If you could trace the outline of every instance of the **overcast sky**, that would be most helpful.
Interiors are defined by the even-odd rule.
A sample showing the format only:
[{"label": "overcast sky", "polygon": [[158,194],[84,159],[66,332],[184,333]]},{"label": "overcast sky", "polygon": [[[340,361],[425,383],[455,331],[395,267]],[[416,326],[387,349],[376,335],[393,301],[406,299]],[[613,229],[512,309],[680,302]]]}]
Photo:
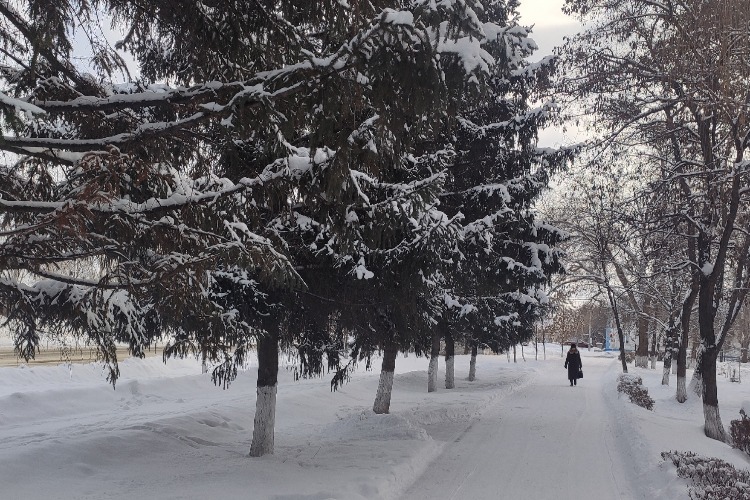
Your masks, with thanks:
[{"label": "overcast sky", "polygon": [[520,11],[522,24],[533,26],[533,37],[540,49],[533,59],[537,59],[550,54],[554,47],[560,45],[563,41],[563,37],[576,33],[581,27],[577,20],[563,14],[562,9],[565,0],[521,0]]},{"label": "overcast sky", "polygon": [[[533,26],[532,37],[540,48],[530,59],[534,61],[552,53],[554,48],[562,44],[564,37],[577,33],[581,28],[581,24],[575,19],[565,15],[561,10],[565,0],[520,0],[521,25]],[[568,131],[564,132],[559,128],[549,128],[541,131],[539,135],[539,146],[556,147],[580,142],[585,139],[583,132],[571,126]]]}]

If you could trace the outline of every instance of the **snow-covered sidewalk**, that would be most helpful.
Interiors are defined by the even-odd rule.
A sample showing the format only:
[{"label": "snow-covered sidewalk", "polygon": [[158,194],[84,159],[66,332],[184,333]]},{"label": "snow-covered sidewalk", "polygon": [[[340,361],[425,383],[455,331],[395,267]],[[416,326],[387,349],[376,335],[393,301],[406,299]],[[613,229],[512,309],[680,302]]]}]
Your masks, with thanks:
[{"label": "snow-covered sidewalk", "polygon": [[[215,387],[194,360],[172,361],[164,366],[158,358],[125,360],[116,391],[106,384],[100,367],[89,365],[0,368],[0,499],[213,498],[274,499],[519,498],[591,499],[612,498],[686,498],[685,486],[669,465],[660,466],[659,452],[672,448],[712,454],[746,467],[745,455],[700,436],[701,415],[692,408],[670,405],[670,389],[651,388],[658,402],[655,413],[636,407],[615,392],[615,379],[620,370],[616,360],[601,353],[583,351],[585,378],[578,387],[568,387],[559,349],[548,349],[546,361],[534,361],[532,349],[525,362],[509,363],[505,356],[479,356],[477,381],[467,382],[469,356],[456,356],[456,389],[426,393],[427,359],[399,356],[390,416],[371,413],[379,372],[358,372],[342,390],[331,394],[327,378],[294,382],[291,371],[281,372],[278,400],[275,455],[256,459],[247,457],[252,433],[256,373],[251,365],[227,391]],[[722,399],[722,414],[727,425],[739,410]],[[731,401],[737,401],[741,384],[732,384]],[[659,375],[654,371],[642,370],[646,383]]]},{"label": "snow-covered sidewalk", "polygon": [[623,442],[607,405],[605,391],[612,391],[613,372],[618,366],[608,357],[586,357],[584,370],[585,378],[575,387],[569,386],[561,359],[557,370],[547,365],[524,390],[488,408],[460,435],[447,441],[441,455],[404,496],[409,499],[524,498],[559,500],[588,498],[595,499],[636,499],[630,480],[623,472],[626,468],[628,447]]}]

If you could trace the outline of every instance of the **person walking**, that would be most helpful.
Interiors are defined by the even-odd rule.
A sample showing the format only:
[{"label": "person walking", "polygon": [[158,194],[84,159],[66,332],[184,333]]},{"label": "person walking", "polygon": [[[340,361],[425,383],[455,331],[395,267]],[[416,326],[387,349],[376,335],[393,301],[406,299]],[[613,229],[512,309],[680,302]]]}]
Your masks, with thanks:
[{"label": "person walking", "polygon": [[577,349],[575,342],[573,342],[567,354],[564,366],[568,371],[568,377],[571,386],[577,385],[577,379],[580,378],[581,374],[582,365],[580,353]]}]

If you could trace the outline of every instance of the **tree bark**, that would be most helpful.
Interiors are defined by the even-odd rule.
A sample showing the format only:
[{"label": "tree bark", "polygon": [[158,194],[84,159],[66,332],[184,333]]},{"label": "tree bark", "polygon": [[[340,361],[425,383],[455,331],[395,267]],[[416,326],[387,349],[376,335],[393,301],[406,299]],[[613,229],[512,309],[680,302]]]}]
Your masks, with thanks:
[{"label": "tree bark", "polygon": [[440,334],[436,329],[432,335],[432,340],[428,373],[428,392],[433,392],[437,391],[438,371],[438,365],[440,350]]},{"label": "tree bark", "polygon": [[276,336],[270,335],[261,337],[258,341],[258,371],[256,409],[254,420],[253,437],[249,456],[256,457],[274,453],[274,435],[278,366],[278,340]]},{"label": "tree bark", "polygon": [[628,373],[627,365],[625,356],[624,335],[621,324],[618,310],[616,300],[613,293],[611,289],[607,288],[608,296],[613,313],[618,334],[618,337],[620,345],[620,355],[623,373]]},{"label": "tree bark", "polygon": [[701,346],[696,352],[695,357],[690,359],[690,363],[694,369],[689,388],[695,395],[702,396],[703,390],[702,374],[703,364],[703,350]]},{"label": "tree bark", "polygon": [[455,372],[454,368],[455,356],[455,341],[452,333],[448,329],[445,336],[445,362],[446,366],[445,371],[445,389],[451,389],[455,388]]},{"label": "tree bark", "polygon": [[677,353],[677,327],[675,323],[675,314],[673,311],[670,315],[668,325],[665,334],[665,343],[664,345],[665,349],[663,361],[663,366],[662,385],[669,385],[670,374],[673,362],[672,363],[673,358]]},{"label": "tree bark", "polygon": [[677,381],[677,387],[676,398],[679,403],[684,403],[687,399],[687,386],[686,382],[687,360],[687,352],[686,337],[687,333],[683,332],[678,352],[677,363],[677,371],[676,375]]},{"label": "tree bark", "polygon": [[663,363],[663,369],[662,380],[661,385],[669,385],[670,375],[672,364],[672,351],[669,347],[665,352]]},{"label": "tree bark", "polygon": [[[677,357],[677,383],[676,400],[680,403],[684,403],[687,399],[686,377],[688,344],[690,336],[690,324],[693,306],[698,294],[698,282],[695,276],[692,279],[690,292],[683,301],[680,319],[680,342]],[[691,247],[691,255],[694,253]]]},{"label": "tree bark", "polygon": [[649,319],[643,316],[639,316],[637,320],[638,344],[635,355],[635,367],[648,368],[649,342],[648,330],[649,324]]},{"label": "tree bark", "polygon": [[373,409],[374,413],[379,414],[388,414],[390,407],[396,358],[398,350],[395,345],[388,345],[384,350],[382,365],[379,383]]},{"label": "tree bark", "polygon": [[658,334],[656,330],[654,330],[651,340],[650,361],[650,369],[656,369],[657,351],[657,346]]},{"label": "tree bark", "polygon": [[[698,297],[698,316],[699,330],[701,338],[700,363],[696,365],[695,374],[700,373],[700,378],[704,412],[704,430],[707,437],[726,442],[726,436],[719,413],[716,374],[716,364],[719,348],[716,344],[715,328],[716,310],[716,270],[710,274],[701,276],[700,287]],[[705,250],[704,254],[709,256],[709,250]],[[704,259],[699,259],[700,264]]]},{"label": "tree bark", "polygon": [[710,438],[725,442],[727,441],[727,436],[720,417],[718,401],[718,396],[716,376],[716,360],[718,352],[714,346],[704,349],[701,361],[703,401],[704,418],[705,422],[704,429],[705,435]]},{"label": "tree bark", "polygon": [[469,375],[468,380],[473,382],[476,378],[476,364],[478,349],[477,345],[474,341],[471,348],[471,355],[470,362]]}]

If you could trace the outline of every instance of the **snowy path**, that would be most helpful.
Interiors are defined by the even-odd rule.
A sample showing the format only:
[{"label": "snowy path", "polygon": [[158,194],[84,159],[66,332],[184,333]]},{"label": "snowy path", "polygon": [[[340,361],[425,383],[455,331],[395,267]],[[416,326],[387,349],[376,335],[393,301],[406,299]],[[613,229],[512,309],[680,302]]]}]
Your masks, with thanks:
[{"label": "snowy path", "polygon": [[565,500],[570,499],[638,499],[628,483],[631,475],[623,457],[630,455],[622,435],[617,432],[605,391],[612,391],[613,370],[618,369],[612,359],[587,357],[583,360],[585,377],[577,387],[569,387],[564,368],[540,370],[534,380],[522,390],[509,395],[488,408],[464,431],[453,435],[441,435],[441,429],[428,430],[434,439],[447,441],[442,453],[403,496],[411,500],[432,499],[517,499],[524,498]]},{"label": "snowy path", "polygon": [[[243,500],[416,500],[424,499],[499,500],[633,500],[686,498],[686,484],[659,455],[664,450],[689,450],[726,460],[747,469],[750,461],[743,453],[702,435],[702,406],[696,397],[683,406],[674,401],[674,386],[661,386],[660,370],[634,369],[656,400],[654,413],[631,404],[615,392],[619,364],[605,353],[583,352],[585,379],[575,388],[568,387],[558,346],[537,360],[527,351],[527,361],[509,362],[505,356],[480,356],[477,381],[468,382],[469,355],[456,356],[456,389],[426,393],[427,359],[410,356],[397,359],[391,415],[376,415],[370,410],[379,379],[378,369],[368,372],[362,366],[339,392],[331,393],[328,377],[295,381],[291,370],[280,371],[275,454],[257,459],[247,456],[252,435],[256,374],[253,363],[226,391],[216,388],[195,360],[127,359],[122,365],[123,375],[115,390],[106,383],[99,365],[0,367],[0,500],[130,500],[134,498],[192,500],[220,498]],[[730,419],[747,399],[747,387],[721,378],[722,409]]]}]

